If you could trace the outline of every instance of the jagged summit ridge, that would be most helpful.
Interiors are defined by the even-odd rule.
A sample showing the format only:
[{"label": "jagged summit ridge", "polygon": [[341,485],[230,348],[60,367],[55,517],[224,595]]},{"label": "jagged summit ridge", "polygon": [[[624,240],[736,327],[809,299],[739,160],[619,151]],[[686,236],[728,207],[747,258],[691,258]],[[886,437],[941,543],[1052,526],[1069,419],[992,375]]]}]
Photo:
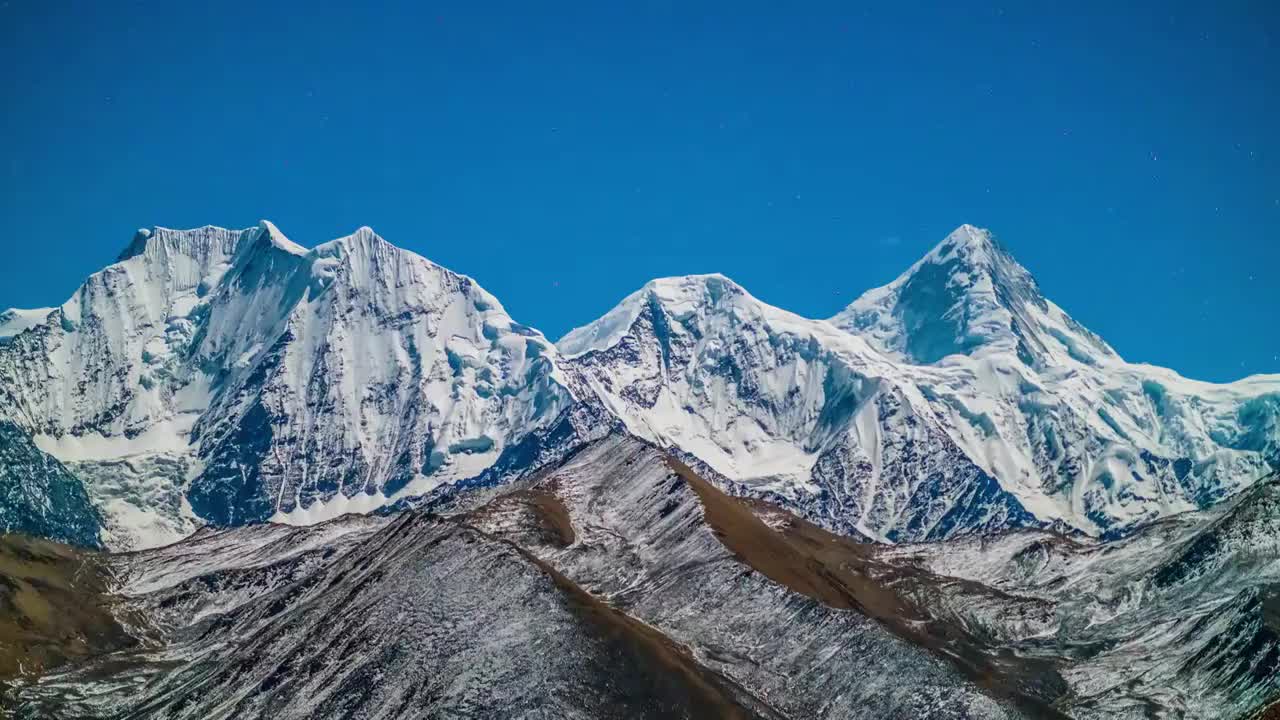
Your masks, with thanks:
[{"label": "jagged summit ridge", "polygon": [[559,343],[563,366],[577,388],[602,398],[632,433],[689,455],[744,493],[780,501],[831,527],[879,539],[940,539],[954,533],[1034,521],[1019,499],[1002,489],[983,468],[967,458],[920,391],[898,371],[894,363],[862,340],[822,321],[806,319],[760,301],[721,275],[659,279],[646,285],[597,322],[574,331]]},{"label": "jagged summit ridge", "polygon": [[[985,230],[964,224],[893,282],[869,292],[829,322],[808,320],[767,305],[720,276],[669,278],[649,283],[596,322],[571,332],[558,345],[572,376],[603,398],[634,433],[689,454],[749,494],[783,494],[791,507],[806,507],[815,520],[883,539],[932,538],[1010,523],[1053,524],[1096,534],[1117,533],[1162,516],[1212,505],[1280,465],[1275,429],[1280,412],[1280,378],[1254,378],[1224,386],[1189,381],[1168,370],[1125,363],[1108,345],[1043,296],[1034,278]],[[946,458],[945,466],[920,466],[925,456]],[[980,508],[971,517],[957,517],[963,508]]]},{"label": "jagged summit ridge", "polygon": [[109,545],[133,547],[172,541],[200,522],[235,524],[271,519],[314,522],[347,511],[365,511],[478,475],[513,451],[537,455],[526,440],[547,430],[571,404],[573,397],[557,377],[553,345],[540,334],[511,320],[497,300],[473,281],[386,242],[367,227],[307,251],[266,221],[245,231],[208,227],[178,232],[160,227],[132,241],[122,260],[93,275],[67,303],[12,336],[0,356],[0,391],[9,401],[2,412],[81,477],[106,517]]},{"label": "jagged summit ridge", "polygon": [[307,523],[518,476],[617,426],[674,451],[736,492],[773,499],[833,529],[884,540],[935,539],[1012,527],[1055,525],[1097,535],[1122,533],[1146,521],[1219,502],[1280,463],[1280,377],[1257,377],[1227,385],[1200,384],[1159,368],[1129,364],[1044,297],[1033,277],[986,230],[962,225],[893,283],[867,293],[832,321],[808,319],[764,303],[721,274],[651,280],[600,318],[552,344],[535,329],[516,323],[478,283],[388,242],[367,227],[307,250],[265,221],[245,230],[155,228],[135,236],[119,261],[94,274],[62,307],[0,313],[0,414],[81,479],[103,516],[108,546],[131,547],[174,540],[201,522],[236,524],[270,519]]}]

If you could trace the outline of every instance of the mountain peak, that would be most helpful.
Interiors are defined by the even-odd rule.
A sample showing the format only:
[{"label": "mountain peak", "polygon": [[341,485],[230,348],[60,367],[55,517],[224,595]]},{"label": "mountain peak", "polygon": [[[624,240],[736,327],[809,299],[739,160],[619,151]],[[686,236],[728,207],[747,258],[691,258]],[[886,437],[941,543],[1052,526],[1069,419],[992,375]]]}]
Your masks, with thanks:
[{"label": "mountain peak", "polygon": [[722,274],[713,273],[659,278],[651,280],[638,290],[629,295],[602,317],[591,324],[573,329],[556,344],[560,352],[567,357],[574,357],[596,350],[604,350],[617,343],[645,311],[660,306],[666,314],[679,318],[697,314],[700,308],[714,307],[727,298],[750,296],[741,286]]},{"label": "mountain peak", "polygon": [[911,362],[928,365],[951,355],[969,355],[992,352],[1013,352],[1026,365],[1043,366],[1073,361],[1089,364],[1116,353],[1107,345],[1043,297],[1035,278],[985,229],[963,223],[889,285],[868,291],[830,320],[839,327],[862,336],[884,352]]},{"label": "mountain peak", "polygon": [[349,235],[339,239],[347,244],[363,244],[388,243],[373,228],[367,225],[362,225]]},{"label": "mountain peak", "polygon": [[255,229],[258,238],[274,247],[294,255],[303,255],[308,251],[299,244],[293,242],[282,233],[275,224],[268,220],[262,218]]},{"label": "mountain peak", "polygon": [[320,257],[340,256],[354,252],[359,252],[365,254],[376,252],[380,249],[384,251],[407,252],[386,240],[370,227],[366,225],[358,228],[350,234],[316,246],[313,251]]},{"label": "mountain peak", "polygon": [[993,234],[987,229],[964,223],[951,232],[939,245],[944,245],[949,243],[983,247],[988,247],[994,244]]},{"label": "mountain peak", "polygon": [[1002,274],[1001,280],[1018,284],[1035,286],[1035,282],[1029,272],[1014,259],[989,230],[968,224],[963,224],[950,233],[907,271],[904,276],[920,270],[921,266],[929,264],[942,265],[952,264],[965,272],[989,275]]},{"label": "mountain peak", "polygon": [[666,302],[677,302],[716,303],[725,295],[747,294],[743,288],[725,275],[717,273],[658,278],[647,282],[642,291],[657,296],[659,300]]}]

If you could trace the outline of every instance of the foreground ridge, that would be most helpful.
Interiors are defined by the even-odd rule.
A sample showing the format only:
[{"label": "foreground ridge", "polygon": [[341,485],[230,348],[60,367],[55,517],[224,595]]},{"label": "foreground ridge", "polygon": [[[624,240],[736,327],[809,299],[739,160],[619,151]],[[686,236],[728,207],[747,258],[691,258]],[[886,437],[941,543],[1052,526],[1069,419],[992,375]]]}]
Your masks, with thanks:
[{"label": "foreground ridge", "polygon": [[[445,717],[465,711],[485,718],[546,710],[563,717],[888,718],[1142,718],[1155,710],[1170,718],[1242,718],[1280,696],[1280,639],[1267,620],[1280,557],[1280,478],[1271,478],[1216,509],[1155,523],[1118,542],[1078,540],[1039,530],[933,544],[886,546],[836,536],[771,503],[730,496],[658,447],[619,433],[588,443],[570,458],[447,512],[411,511],[392,517],[350,516],[302,529],[270,524],[200,533],[169,547],[99,558],[89,572],[118,579],[107,588],[97,579],[94,607],[114,605],[131,635],[103,633],[87,658],[71,662],[52,645],[39,671],[0,667],[0,703],[31,716],[173,718],[344,717],[377,711],[381,717]],[[24,575],[75,564],[70,550],[41,550],[14,571],[0,543],[3,587],[22,586]],[[66,620],[92,628],[98,617],[89,611]]]}]

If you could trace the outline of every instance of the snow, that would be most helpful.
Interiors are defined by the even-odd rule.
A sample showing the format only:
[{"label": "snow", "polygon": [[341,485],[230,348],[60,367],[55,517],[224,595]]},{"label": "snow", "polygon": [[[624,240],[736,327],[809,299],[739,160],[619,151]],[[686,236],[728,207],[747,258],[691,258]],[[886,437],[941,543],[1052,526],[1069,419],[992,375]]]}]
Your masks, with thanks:
[{"label": "snow", "polygon": [[[875,536],[885,533],[868,515],[878,499],[901,511],[899,498],[914,479],[884,474],[884,451],[889,445],[920,442],[908,427],[884,427],[866,403],[831,430],[816,422],[828,400],[822,380],[833,372],[849,372],[907,399],[915,419],[935,427],[1042,522],[1061,522],[1092,534],[1125,528],[1198,507],[1202,497],[1228,497],[1268,471],[1261,444],[1280,445],[1265,423],[1273,409],[1258,399],[1280,392],[1280,376],[1257,376],[1224,386],[1187,380],[1166,369],[1126,363],[1113,349],[1041,295],[1035,281],[985,230],[964,224],[891,284],[869,291],[828,323],[802,318],[760,302],[722,275],[701,275],[653,280],[594,323],[573,330],[558,343],[563,364],[638,436],[691,454],[731,481],[796,499],[818,491],[819,457],[845,446],[868,468],[859,485],[858,521]],[[1253,406],[1262,428],[1242,426],[1241,409]],[[1163,388],[1162,408],[1154,408],[1147,396],[1152,382]],[[1146,456],[1163,463],[1148,468]]]},{"label": "snow", "polygon": [[831,319],[834,324],[867,339],[881,351],[902,362],[932,364],[956,354],[974,355],[1017,352],[1030,353],[1044,364],[1057,366],[1089,356],[1096,362],[1115,358],[1115,352],[1098,338],[1077,325],[1059,308],[1042,297],[1033,277],[1000,247],[990,231],[963,224],[889,285],[868,291]]},{"label": "snow", "polygon": [[639,290],[627,297],[603,317],[585,326],[572,330],[556,343],[562,358],[573,359],[588,352],[608,349],[624,337],[651,297],[657,297],[674,317],[686,317],[695,312],[704,297],[712,297],[727,292],[744,292],[741,287],[725,276],[717,273],[663,278],[652,280]]},{"label": "snow", "polygon": [[[752,493],[819,498],[828,482],[846,482],[835,478],[817,479],[815,467],[822,457],[850,452],[871,466],[857,491],[868,503],[852,502],[859,515],[844,520],[883,538],[893,527],[906,528],[910,508],[892,503],[876,512],[888,514],[872,521],[872,507],[902,492],[913,493],[914,478],[883,475],[882,445],[910,443],[908,431],[891,431],[889,440],[874,430],[878,411],[874,398],[885,383],[899,384],[895,364],[860,339],[821,321],[805,319],[761,302],[721,275],[661,279],[648,284],[596,324],[575,330],[561,343],[562,357],[578,383],[599,396],[633,433],[664,446],[677,447]],[[926,404],[917,390],[907,385],[902,390],[922,406]]]},{"label": "snow", "polygon": [[264,219],[259,222],[258,227],[259,233],[269,240],[272,246],[293,255],[302,256],[308,253],[307,249],[288,239],[274,224],[269,221]]},{"label": "snow", "polygon": [[165,546],[177,542],[190,534],[197,525],[190,521],[176,523],[150,507],[142,507],[123,498],[111,498],[99,503],[99,510],[108,521],[103,533],[103,544],[116,550],[139,550]]},{"label": "snow", "polygon": [[[103,465],[138,458],[170,458],[188,470],[172,478],[173,490],[201,497],[229,497],[210,485],[251,482],[248,495],[269,498],[268,513],[301,522],[330,517],[343,506],[367,511],[377,504],[484,473],[509,445],[551,424],[574,400],[557,369],[554,346],[536,331],[513,322],[497,300],[474,282],[387,242],[367,227],[309,250],[288,239],[269,221],[247,230],[158,228],[137,234],[115,263],[90,276],[77,293],[47,319],[51,331],[27,359],[0,370],[17,390],[18,403],[5,411],[34,435],[39,447],[66,462]],[[243,522],[246,509],[222,507],[217,502],[190,507],[207,520]],[[135,474],[111,472],[111,497],[128,497],[127,483],[144,482]],[[171,519],[180,515],[177,501],[162,514]]]},{"label": "snow", "polygon": [[54,312],[54,308],[19,309],[11,308],[0,313],[0,341],[17,335],[31,328],[44,324],[50,313]]},{"label": "snow", "polygon": [[96,461],[159,453],[183,453],[189,449],[188,437],[192,426],[196,419],[192,414],[159,422],[149,427],[143,432],[133,437],[119,435],[109,436],[96,432],[74,435],[51,436],[43,434],[32,436],[38,448],[63,462]]},{"label": "snow", "polygon": [[572,359],[590,352],[608,349],[618,342],[630,328],[642,310],[648,294],[648,286],[628,296],[604,316],[591,324],[572,330],[556,343],[561,355],[566,359]]},{"label": "snow", "polygon": [[[4,313],[0,338],[44,323],[49,332],[30,337],[30,357],[0,357],[0,378],[14,388],[14,403],[3,411],[32,434],[40,448],[68,463],[177,462],[170,491],[203,494],[215,483],[251,481],[270,515],[299,523],[370,508],[482,474],[512,447],[581,403],[597,404],[639,437],[690,454],[739,490],[792,504],[815,520],[885,538],[895,532],[931,533],[947,513],[964,511],[986,474],[996,479],[999,492],[964,522],[996,523],[1020,506],[1041,522],[1059,522],[1099,535],[1227,498],[1264,474],[1277,447],[1280,375],[1259,375],[1228,384],[1201,383],[1151,365],[1131,364],[1041,294],[1033,278],[984,229],[963,225],[891,284],[869,291],[830,321],[804,318],[762,302],[722,274],[653,279],[595,322],[569,332],[557,345],[510,318],[497,300],[472,280],[386,242],[368,227],[307,250],[266,220],[247,230],[158,228],[138,233],[117,262],[94,274],[59,308]],[[110,474],[113,497],[126,497],[141,476]],[[149,485],[135,489],[165,496],[164,519],[180,517],[179,502]],[[237,511],[194,504],[195,515],[226,511],[238,523]]]},{"label": "snow", "polygon": [[305,508],[298,504],[289,512],[278,511],[269,518],[269,522],[298,526],[306,526],[326,522],[348,514],[361,515],[370,513],[387,504],[387,497],[380,492],[372,494],[362,493],[353,496],[335,495],[327,501],[319,499]]}]

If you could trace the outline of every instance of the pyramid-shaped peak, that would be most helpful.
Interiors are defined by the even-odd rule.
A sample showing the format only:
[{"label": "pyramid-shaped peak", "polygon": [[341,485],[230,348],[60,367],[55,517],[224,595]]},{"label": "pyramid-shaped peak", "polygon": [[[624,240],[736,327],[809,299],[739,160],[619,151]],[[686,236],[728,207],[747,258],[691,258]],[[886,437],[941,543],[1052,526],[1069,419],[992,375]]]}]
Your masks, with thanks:
[{"label": "pyramid-shaped peak", "polygon": [[1044,300],[1032,275],[1012,257],[989,230],[968,224],[961,224],[889,285],[869,292],[859,300],[890,292],[920,295],[956,295],[958,300],[965,296],[1000,295],[1006,301],[1015,297],[1020,301],[1043,305]]},{"label": "pyramid-shaped peak", "polygon": [[830,321],[868,340],[879,349],[913,363],[930,364],[949,356],[993,352],[1015,353],[1025,364],[1038,367],[1069,362],[1095,363],[1116,356],[1111,348],[1047,300],[1032,275],[1005,250],[990,231],[966,223],[958,227],[891,284],[868,291]]},{"label": "pyramid-shaped peak", "polygon": [[290,240],[275,224],[268,220],[262,218],[253,231],[258,239],[264,244],[284,251],[294,255],[302,255],[306,253],[306,248]]},{"label": "pyramid-shaped peak", "polygon": [[963,224],[951,232],[924,257],[921,262],[945,262],[956,259],[971,265],[990,264],[1001,258],[1012,263],[1013,259],[996,239],[991,231],[969,224]]},{"label": "pyramid-shaped peak", "polygon": [[992,233],[987,229],[964,223],[951,232],[943,242],[950,242],[973,246],[989,246],[993,241]]}]

